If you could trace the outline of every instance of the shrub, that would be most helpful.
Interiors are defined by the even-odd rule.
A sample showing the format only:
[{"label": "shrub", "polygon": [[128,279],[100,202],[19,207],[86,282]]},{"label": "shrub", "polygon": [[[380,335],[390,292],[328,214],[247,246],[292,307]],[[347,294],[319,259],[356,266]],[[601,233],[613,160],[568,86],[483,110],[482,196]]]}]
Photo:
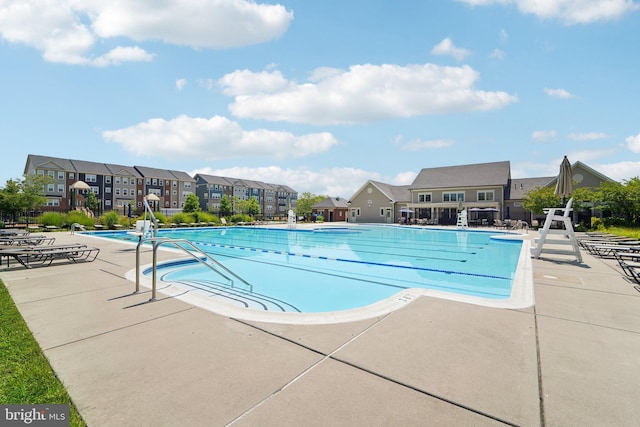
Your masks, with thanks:
[{"label": "shrub", "polygon": [[174,215],[169,218],[170,222],[172,222],[178,224],[184,223],[188,224],[197,222],[194,216],[195,215],[184,213],[185,212],[181,212]]},{"label": "shrub", "polygon": [[[157,220],[161,223],[166,224],[167,222],[167,216],[164,214],[160,212],[154,212],[154,215]],[[143,216],[142,216],[138,219],[143,219]]]},{"label": "shrub", "polygon": [[194,213],[197,222],[212,223],[220,223],[220,220],[216,215],[206,212],[201,211],[199,212]]},{"label": "shrub", "polygon": [[55,226],[61,228],[65,223],[65,215],[61,213],[57,212],[46,212],[36,218],[37,223],[41,224],[45,226]]},{"label": "shrub", "polygon": [[251,216],[244,214],[233,214],[229,219],[230,222],[234,223],[249,222],[253,222],[253,218]]},{"label": "shrub", "polygon": [[95,222],[93,218],[91,218],[84,213],[80,211],[71,211],[66,214],[64,220],[67,225],[76,223],[80,224],[86,227],[92,227]]},{"label": "shrub", "polygon": [[119,224],[120,217],[118,213],[114,211],[110,211],[100,216],[99,221],[102,225],[109,229],[115,228],[114,226],[115,224]]}]

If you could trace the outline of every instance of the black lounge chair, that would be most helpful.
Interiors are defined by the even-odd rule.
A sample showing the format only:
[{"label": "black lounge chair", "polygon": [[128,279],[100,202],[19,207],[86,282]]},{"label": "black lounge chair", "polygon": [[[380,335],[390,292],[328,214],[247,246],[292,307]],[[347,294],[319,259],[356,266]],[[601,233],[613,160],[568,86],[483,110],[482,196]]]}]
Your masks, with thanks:
[{"label": "black lounge chair", "polygon": [[4,249],[0,249],[0,256],[8,258],[7,265],[10,258],[14,259],[26,268],[49,266],[55,260],[66,260],[73,263],[80,262],[91,262],[95,260],[100,252],[100,248],[88,247],[83,244],[70,244],[68,245],[46,245],[40,246],[18,247]]},{"label": "black lounge chair", "polygon": [[14,235],[10,236],[0,235],[0,245],[12,246],[13,245],[18,246],[22,246],[29,245],[27,246],[44,245],[51,245],[55,241],[55,237],[49,237],[42,235],[37,235],[28,234],[24,235]]},{"label": "black lounge chair", "polygon": [[627,252],[616,252],[614,255],[620,266],[623,272],[629,280],[634,281],[640,285],[640,252],[634,251],[629,251]]}]

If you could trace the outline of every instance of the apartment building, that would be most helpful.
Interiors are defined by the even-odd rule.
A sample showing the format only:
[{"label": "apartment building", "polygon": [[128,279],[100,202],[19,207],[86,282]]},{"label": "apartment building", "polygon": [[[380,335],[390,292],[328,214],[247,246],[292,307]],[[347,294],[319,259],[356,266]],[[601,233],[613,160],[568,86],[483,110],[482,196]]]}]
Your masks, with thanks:
[{"label": "apartment building", "polygon": [[[143,208],[143,197],[149,194],[156,194],[160,199],[156,208],[160,210],[180,210],[189,194],[195,193],[195,180],[184,171],[166,170],[141,166],[128,166],[28,154],[24,172],[24,176],[47,176],[51,180],[44,190],[46,200],[44,210],[65,212],[71,209],[86,207],[86,191],[94,192],[98,201],[98,213],[114,210],[127,215],[130,205],[133,212],[140,212]],[[72,185],[79,181],[86,183],[91,189],[75,191]]]},{"label": "apartment building", "polygon": [[221,198],[225,195],[232,201],[236,198],[240,200],[248,200],[253,197],[258,201],[262,217],[268,219],[286,216],[289,209],[295,209],[297,202],[297,192],[288,186],[263,182],[259,181],[202,174],[196,174],[195,178],[196,184],[196,194],[199,198],[202,210],[209,211],[219,215]]},{"label": "apartment building", "polygon": [[[428,168],[423,168],[409,186],[397,186],[369,180],[348,200],[349,211],[348,222],[398,223],[402,218],[419,220],[423,223],[442,224],[455,224],[458,210],[467,209],[478,219],[519,219],[531,223],[532,214],[522,208],[522,202],[527,192],[539,187],[555,187],[556,177],[542,177],[511,179],[510,161]],[[578,160],[572,164],[573,177],[576,188],[585,187],[596,189],[603,182],[613,180],[598,172]]]}]

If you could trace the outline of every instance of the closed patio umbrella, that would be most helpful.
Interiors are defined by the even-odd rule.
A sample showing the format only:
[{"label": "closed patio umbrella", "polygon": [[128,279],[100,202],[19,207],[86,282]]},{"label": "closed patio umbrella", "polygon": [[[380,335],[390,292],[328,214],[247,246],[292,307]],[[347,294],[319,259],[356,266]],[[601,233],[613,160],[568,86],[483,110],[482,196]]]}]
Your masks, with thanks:
[{"label": "closed patio umbrella", "polygon": [[573,181],[571,165],[566,155],[564,158],[560,166],[559,174],[557,180],[556,187],[554,193],[562,198],[562,202],[563,206],[566,202],[566,199],[572,195],[573,191]]}]

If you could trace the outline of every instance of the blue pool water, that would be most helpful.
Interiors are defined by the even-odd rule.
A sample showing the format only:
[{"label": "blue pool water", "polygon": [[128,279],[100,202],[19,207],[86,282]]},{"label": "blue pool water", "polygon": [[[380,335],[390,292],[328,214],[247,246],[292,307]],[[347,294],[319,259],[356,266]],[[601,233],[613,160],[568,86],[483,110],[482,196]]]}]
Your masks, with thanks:
[{"label": "blue pool water", "polygon": [[[522,244],[520,240],[495,239],[497,232],[451,230],[411,227],[361,225],[333,229],[297,230],[251,227],[176,229],[159,230],[158,236],[189,240],[253,286],[251,290],[240,284],[231,289],[220,276],[195,261],[170,262],[158,268],[158,277],[162,282],[176,284],[242,306],[261,310],[312,313],[346,310],[369,305],[411,288],[419,288],[502,301],[510,297]],[[123,232],[98,234],[103,237],[132,238]]]}]

